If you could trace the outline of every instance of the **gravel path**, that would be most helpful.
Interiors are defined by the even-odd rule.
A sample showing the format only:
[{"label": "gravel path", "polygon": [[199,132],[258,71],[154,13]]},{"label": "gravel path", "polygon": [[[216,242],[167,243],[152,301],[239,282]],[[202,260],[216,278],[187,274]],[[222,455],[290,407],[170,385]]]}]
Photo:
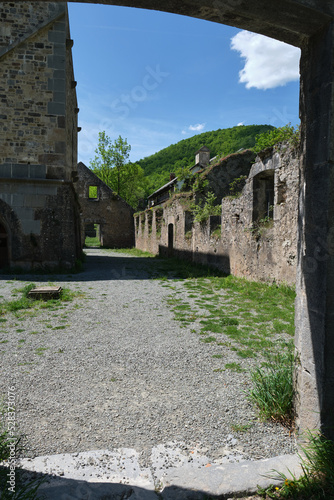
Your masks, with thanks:
[{"label": "gravel path", "polygon": [[[133,448],[139,452],[142,465],[148,466],[152,447],[172,443],[180,448],[191,458],[195,449],[214,462],[264,458],[294,452],[294,441],[287,430],[278,425],[260,423],[244,394],[250,383],[249,372],[237,373],[229,371],[213,372],[222,361],[212,357],[218,350],[218,345],[202,343],[193,326],[182,328],[167,303],[171,283],[180,296],[188,297],[181,280],[168,282],[151,278],[154,264],[150,259],[137,258],[98,249],[89,249],[84,272],[70,276],[63,275],[52,278],[55,283],[83,293],[73,301],[56,310],[37,311],[16,317],[11,313],[6,315],[7,321],[0,323],[0,393],[6,395],[8,388],[15,386],[18,430],[24,434],[24,455],[30,457],[41,455],[102,449]],[[43,276],[21,277],[19,282],[2,275],[1,292],[2,298],[10,298],[13,289],[24,285],[20,281],[37,283],[50,279]],[[225,363],[236,362],[236,354],[226,349]],[[241,433],[232,429],[235,424],[249,425],[248,431]],[[242,360],[248,370],[255,360]]]}]

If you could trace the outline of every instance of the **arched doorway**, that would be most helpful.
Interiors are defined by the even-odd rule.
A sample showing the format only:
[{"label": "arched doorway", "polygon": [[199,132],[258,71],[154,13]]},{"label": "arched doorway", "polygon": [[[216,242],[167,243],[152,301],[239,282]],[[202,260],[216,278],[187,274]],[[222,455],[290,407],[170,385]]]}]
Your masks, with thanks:
[{"label": "arched doorway", "polygon": [[5,267],[9,264],[8,249],[8,234],[6,229],[4,225],[0,222],[0,269],[1,269]]}]

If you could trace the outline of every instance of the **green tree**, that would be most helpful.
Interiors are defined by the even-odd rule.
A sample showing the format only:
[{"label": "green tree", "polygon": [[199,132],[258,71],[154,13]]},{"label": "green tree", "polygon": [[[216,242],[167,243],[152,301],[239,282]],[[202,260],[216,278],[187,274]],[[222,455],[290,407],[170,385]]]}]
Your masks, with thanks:
[{"label": "green tree", "polygon": [[137,207],[139,199],[145,196],[145,181],[143,169],[137,164],[132,163],[128,161],[131,148],[127,141],[120,136],[113,143],[111,138],[106,135],[105,131],[99,133],[99,138],[98,145],[95,151],[96,155],[94,159],[90,161],[90,167],[97,176],[114,191],[135,209]]}]

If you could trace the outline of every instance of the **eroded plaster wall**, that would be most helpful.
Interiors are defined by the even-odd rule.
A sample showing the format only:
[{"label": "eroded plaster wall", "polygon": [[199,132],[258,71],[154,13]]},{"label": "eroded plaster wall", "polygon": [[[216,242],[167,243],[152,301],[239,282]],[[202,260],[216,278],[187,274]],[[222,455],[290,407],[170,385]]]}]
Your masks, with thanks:
[{"label": "eroded plaster wall", "polygon": [[[296,271],[298,198],[299,174],[299,158],[296,152],[282,145],[280,149],[261,158],[257,157],[256,162],[250,166],[250,172],[240,196],[233,197],[229,196],[223,198],[221,216],[212,216],[203,224],[194,221],[191,209],[191,194],[181,193],[175,196],[172,202],[136,215],[135,220],[136,247],[146,251],[185,258],[199,263],[213,265],[228,273],[249,278],[254,280],[284,282],[292,285],[295,281]],[[258,191],[263,183],[268,197],[258,195]],[[169,225],[173,225],[173,239],[171,252],[171,229]],[[269,211],[264,213],[263,206]],[[261,207],[255,206],[258,201]],[[269,188],[272,184],[273,193]]]}]

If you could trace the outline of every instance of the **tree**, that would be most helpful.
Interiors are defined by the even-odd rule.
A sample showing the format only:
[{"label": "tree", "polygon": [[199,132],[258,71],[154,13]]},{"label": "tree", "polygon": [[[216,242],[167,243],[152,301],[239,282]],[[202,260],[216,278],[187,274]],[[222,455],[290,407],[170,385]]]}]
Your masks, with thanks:
[{"label": "tree", "polygon": [[104,131],[99,133],[99,140],[98,145],[95,151],[97,156],[90,162],[90,167],[97,176],[114,191],[126,201],[134,208],[137,207],[139,199],[145,195],[145,181],[143,169],[137,164],[127,162],[132,147],[127,143],[127,139],[123,139],[120,135],[113,143]]}]

